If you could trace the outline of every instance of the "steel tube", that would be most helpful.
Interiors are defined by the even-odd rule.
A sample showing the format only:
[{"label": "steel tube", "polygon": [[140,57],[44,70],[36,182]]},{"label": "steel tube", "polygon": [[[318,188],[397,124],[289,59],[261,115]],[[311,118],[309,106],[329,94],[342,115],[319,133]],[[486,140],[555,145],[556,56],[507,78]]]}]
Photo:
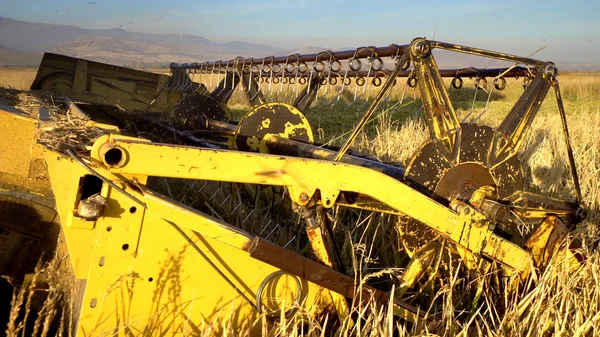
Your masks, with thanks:
[{"label": "steel tube", "polygon": [[[456,77],[493,77],[497,76],[510,68],[452,68],[448,69],[439,69],[440,76],[449,78]],[[376,71],[347,71],[343,70],[336,72],[326,70],[316,74],[320,74],[325,77],[331,76],[337,78],[350,77],[348,78],[361,77],[382,77],[389,76],[393,70],[387,69]],[[311,74],[310,70],[303,73],[296,70],[293,72],[283,72],[261,72],[254,75],[259,75],[264,78],[276,78],[280,79],[283,77],[290,78],[303,77],[308,78]],[[529,76],[530,71],[534,76],[538,71],[534,68],[528,69],[524,67],[515,67],[502,76],[508,78]],[[411,74],[411,70],[403,70],[399,72],[398,77],[407,77]],[[211,74],[209,72],[203,73],[204,74]],[[315,71],[312,75],[315,76]]]},{"label": "steel tube", "polygon": [[[263,140],[266,147],[271,154],[276,154],[297,157],[308,158],[332,161],[336,155],[335,151],[322,148],[309,144],[299,142],[285,138],[276,136],[272,136]],[[341,158],[341,162],[359,166],[376,170],[398,180],[403,180],[404,174],[404,167],[387,164],[380,162],[373,158],[373,159],[347,154]]]},{"label": "steel tube", "polygon": [[[303,54],[294,54],[286,56],[272,56],[253,59],[251,64],[256,65],[264,65],[307,62],[323,61],[336,60],[346,60],[354,57],[359,58],[365,58],[373,55],[374,56],[382,57],[401,56],[410,45],[392,45],[385,47],[363,47],[352,50],[332,51],[325,51],[317,53]],[[171,63],[170,69],[189,69],[202,67],[204,69],[216,66],[225,66],[228,64],[233,66],[234,60],[226,61],[221,60],[198,63],[182,64]]]},{"label": "steel tube", "polygon": [[482,49],[465,46],[442,42],[436,41],[428,41],[431,47],[441,49],[447,50],[455,52],[464,53],[473,55],[502,60],[537,66],[540,66],[546,62],[530,58],[524,57]]}]

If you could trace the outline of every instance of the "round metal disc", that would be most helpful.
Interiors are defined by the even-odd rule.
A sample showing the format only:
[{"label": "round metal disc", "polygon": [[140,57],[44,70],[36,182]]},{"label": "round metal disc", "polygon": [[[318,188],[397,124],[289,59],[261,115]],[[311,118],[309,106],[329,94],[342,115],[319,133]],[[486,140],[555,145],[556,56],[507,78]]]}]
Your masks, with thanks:
[{"label": "round metal disc", "polygon": [[441,197],[447,200],[451,200],[456,193],[466,186],[477,188],[483,186],[495,186],[496,183],[489,171],[485,166],[472,162],[465,162],[446,170],[436,187],[435,186],[434,195]]},{"label": "round metal disc", "polygon": [[41,90],[45,90],[57,93],[63,94],[67,94],[72,91],[73,83],[73,76],[69,74],[65,73],[54,73],[44,78],[41,82],[40,86]]},{"label": "round metal disc", "polygon": [[234,142],[234,148],[240,150],[267,153],[266,149],[261,144],[261,140],[272,135],[312,144],[314,141],[312,130],[307,120],[300,110],[291,105],[284,103],[265,103],[254,108],[241,119],[236,130]]},{"label": "round metal disc", "polygon": [[[405,178],[421,186],[435,199],[441,202],[448,202],[452,200],[458,191],[466,187],[478,188],[486,185],[495,186],[498,200],[503,200],[523,189],[524,181],[521,164],[516,155],[491,170],[486,166],[496,132],[490,126],[467,123],[461,123],[462,133],[459,162],[454,164],[445,159],[431,140],[427,141],[415,155],[407,166]],[[400,229],[404,244],[409,255],[413,254],[417,249],[435,238],[435,233],[428,227],[413,219],[409,219],[401,224]]]},{"label": "round metal disc", "polygon": [[195,129],[200,129],[205,128],[205,118],[227,122],[231,119],[231,112],[225,104],[210,96],[204,95],[187,95],[173,108],[173,114],[180,119]]},{"label": "round metal disc", "polygon": [[480,183],[489,183],[496,187],[499,199],[504,199],[523,189],[524,180],[520,160],[515,156],[490,170],[486,165],[493,141],[496,132],[490,126],[467,123],[462,123],[462,136],[459,161],[456,165],[449,162],[441,154],[431,140],[426,142],[411,160],[406,170],[406,178],[422,186],[436,198],[442,198],[449,201],[450,194],[446,193],[444,188],[439,189],[441,194],[435,193],[441,180],[452,180],[452,182],[443,182],[444,186],[453,184],[457,186],[462,183],[466,184],[473,183],[473,187],[481,187]]}]

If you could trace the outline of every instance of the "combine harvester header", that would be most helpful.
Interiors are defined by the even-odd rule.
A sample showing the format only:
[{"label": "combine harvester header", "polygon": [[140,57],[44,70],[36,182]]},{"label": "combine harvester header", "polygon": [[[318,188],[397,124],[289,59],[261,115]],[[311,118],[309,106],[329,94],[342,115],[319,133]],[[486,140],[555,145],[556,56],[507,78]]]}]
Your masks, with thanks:
[{"label": "combine harvester header", "polygon": [[[2,110],[0,116],[4,146],[16,149],[0,155],[2,202],[12,223],[8,230],[40,244],[33,248],[15,244],[0,259],[17,255],[34,257],[20,268],[4,267],[0,272],[18,283],[32,270],[42,250],[52,257],[59,230],[63,236],[74,278],[72,319],[75,335],[188,335],[206,325],[254,335],[282,320],[327,319],[352,325],[363,308],[388,308],[401,319],[423,326],[436,319],[435,298],[424,294],[424,279],[450,276],[457,267],[463,275],[498,275],[516,286],[557,254],[566,258],[572,271],[584,260],[568,237],[569,230],[586,217],[554,63],[419,38],[408,44],[253,59],[238,57],[233,60],[171,65],[171,77],[46,53],[31,89],[40,97],[50,97],[71,112],[55,115],[51,122]],[[352,273],[332,223],[345,221],[339,209],[354,209],[398,216],[405,221],[384,224],[395,227],[403,247],[393,252],[404,271],[398,282],[382,285],[359,282]],[[561,200],[527,191],[519,153],[542,102],[550,89],[555,91],[568,152],[571,177],[575,187],[574,200]],[[405,165],[353,154],[350,148],[369,120],[392,99],[393,86],[417,87],[430,137]],[[524,78],[524,90],[497,128],[459,120],[443,78],[452,78],[449,85],[460,90],[465,78],[474,78],[475,91],[504,90],[508,78]],[[305,115],[318,99],[323,104],[347,103],[365,112],[340,147],[318,143]],[[288,219],[296,214],[305,221],[288,243],[277,243],[271,235],[282,228],[255,221],[265,194],[287,207],[269,207]],[[439,69],[432,53],[435,48],[511,62],[513,67],[488,69]],[[251,109],[237,122],[226,105],[235,90],[241,90]],[[195,182],[185,186],[180,199],[170,186],[158,192],[162,177]],[[27,231],[18,222],[23,210],[41,216]],[[304,237],[309,249],[295,249],[289,244],[297,237]],[[478,280],[475,301],[488,283]],[[201,201],[190,201],[191,191],[197,191]]]}]

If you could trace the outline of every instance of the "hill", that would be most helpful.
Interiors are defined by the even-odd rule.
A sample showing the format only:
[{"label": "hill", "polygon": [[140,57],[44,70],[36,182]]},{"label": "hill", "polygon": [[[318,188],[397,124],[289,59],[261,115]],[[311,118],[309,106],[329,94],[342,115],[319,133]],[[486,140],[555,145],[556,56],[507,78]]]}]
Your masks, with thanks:
[{"label": "hill", "polygon": [[[52,51],[72,56],[89,58],[93,60],[121,65],[143,64],[167,64],[171,62],[183,62],[219,59],[230,59],[239,55],[266,56],[281,53],[283,49],[269,46],[238,41],[219,43],[200,36],[185,34],[150,34],[129,31],[119,28],[101,30],[97,29],[86,29],[76,26],[33,23],[4,17],[0,17],[0,43],[4,48],[0,53],[1,65],[19,66],[25,63],[33,65],[39,64],[40,55],[35,59],[33,55],[41,54],[46,51]],[[21,52],[25,62],[19,60],[17,51]]]},{"label": "hill", "polygon": [[[139,67],[163,67],[172,62],[199,62],[209,60],[230,60],[237,56],[254,57],[262,57],[272,55],[283,56],[298,53],[317,53],[328,49],[339,50],[341,49],[309,46],[287,50],[271,46],[240,41],[233,41],[222,43],[216,42],[201,36],[186,34],[153,34],[129,31],[120,28],[106,29],[86,29],[71,25],[45,24],[22,21],[0,16],[0,61],[0,66],[37,66],[43,52],[47,51],[119,65]],[[501,67],[511,65],[505,62],[443,51],[435,51],[438,64],[442,67],[456,68],[469,67]],[[556,63],[560,69],[578,71],[591,71],[600,70],[600,63],[592,64],[584,64],[558,60]],[[389,41],[400,43],[408,41]],[[354,49],[351,47],[342,49]],[[392,67],[391,63],[386,67]]]},{"label": "hill", "polygon": [[28,67],[36,67],[39,65],[41,58],[41,54],[34,53],[25,51],[14,50],[6,47],[0,44],[0,66]]}]

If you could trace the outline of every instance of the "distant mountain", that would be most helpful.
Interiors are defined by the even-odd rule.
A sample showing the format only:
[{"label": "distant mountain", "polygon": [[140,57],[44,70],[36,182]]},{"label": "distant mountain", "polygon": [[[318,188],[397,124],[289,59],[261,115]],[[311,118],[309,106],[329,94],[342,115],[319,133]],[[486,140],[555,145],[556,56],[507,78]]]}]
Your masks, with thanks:
[{"label": "distant mountain", "polygon": [[30,67],[37,67],[41,60],[41,54],[39,54],[23,51],[14,50],[6,47],[0,44],[0,66]]},{"label": "distant mountain", "polygon": [[315,46],[305,46],[294,50],[282,52],[277,55],[284,56],[298,53],[301,54],[310,54],[317,53],[328,50],[328,48],[319,47]]},{"label": "distant mountain", "polygon": [[219,45],[225,49],[225,50],[238,51],[258,52],[263,53],[268,52],[266,53],[275,54],[284,51],[284,50],[280,48],[276,48],[264,45],[257,44],[253,44],[239,41],[232,41],[225,43]]},{"label": "distant mountain", "polygon": [[[224,43],[215,42],[200,36],[185,34],[151,34],[128,31],[120,28],[100,30],[96,29],[84,29],[76,26],[44,24],[27,22],[4,17],[0,17],[0,44],[8,49],[41,54],[46,51],[51,51],[68,55],[121,65],[160,64],[165,65],[171,62],[183,62],[225,59],[231,59],[239,55],[250,55],[257,57],[272,55],[281,53],[283,49],[264,45],[235,41]],[[5,58],[0,65],[17,65],[10,62],[11,58]]]},{"label": "distant mountain", "polygon": [[[128,31],[120,28],[108,29],[85,29],[77,26],[45,24],[27,22],[4,17],[0,17],[0,66],[37,66],[43,52],[48,51],[108,63],[133,67],[164,67],[173,62],[200,62],[210,60],[229,60],[239,56],[258,58],[271,55],[284,56],[298,53],[305,54],[312,54],[327,50],[328,48],[313,46],[306,46],[292,50],[286,50],[275,47],[238,41],[219,43],[200,36],[185,34],[151,34]],[[447,68],[480,67],[503,67],[512,65],[506,62],[440,50],[433,51],[439,66]],[[579,71],[600,71],[600,64],[583,64],[558,61],[559,69]],[[393,62],[386,62],[385,66],[389,68],[393,67]],[[336,50],[354,50],[353,46]]]},{"label": "distant mountain", "polygon": [[171,47],[154,44],[150,44],[137,41],[105,36],[93,36],[79,39],[65,43],[50,49],[48,51],[67,55],[106,63],[122,65],[132,67],[159,67],[167,65],[171,62],[199,62],[205,54],[194,56],[174,51]]}]

